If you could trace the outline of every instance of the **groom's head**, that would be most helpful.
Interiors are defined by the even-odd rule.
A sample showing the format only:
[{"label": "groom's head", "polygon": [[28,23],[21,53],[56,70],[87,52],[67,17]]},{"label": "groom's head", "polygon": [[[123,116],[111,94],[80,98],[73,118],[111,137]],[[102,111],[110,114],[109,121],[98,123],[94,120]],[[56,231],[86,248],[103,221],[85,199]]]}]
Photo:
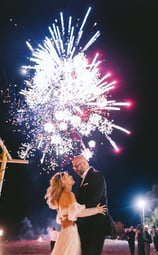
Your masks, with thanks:
[{"label": "groom's head", "polygon": [[80,155],[81,156],[78,156],[74,157],[72,163],[74,171],[80,176],[82,176],[84,172],[88,170],[89,166],[90,167],[88,162],[85,157],[84,157]]}]

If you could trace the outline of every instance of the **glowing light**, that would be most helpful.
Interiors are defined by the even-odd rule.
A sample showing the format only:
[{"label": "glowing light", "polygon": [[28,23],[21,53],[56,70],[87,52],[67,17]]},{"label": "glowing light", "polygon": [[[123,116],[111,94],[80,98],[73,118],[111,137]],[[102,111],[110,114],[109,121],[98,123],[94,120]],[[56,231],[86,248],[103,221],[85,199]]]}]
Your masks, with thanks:
[{"label": "glowing light", "polygon": [[140,197],[138,198],[137,199],[137,205],[141,211],[141,219],[142,225],[144,228],[145,224],[145,209],[147,205],[147,200],[143,199],[145,198]]},{"label": "glowing light", "polygon": [[51,123],[46,123],[44,126],[44,130],[47,132],[52,132],[53,130],[53,124]]},{"label": "glowing light", "polygon": [[138,199],[137,204],[139,208],[144,208],[146,204],[146,200],[141,198],[142,199]]},{"label": "glowing light", "polygon": [[97,143],[93,140],[92,140],[88,142],[89,147],[91,148],[95,148],[96,144]]},{"label": "glowing light", "polygon": [[[115,122],[108,119],[110,111],[119,111],[122,107],[130,104],[109,99],[109,92],[115,88],[116,81],[111,81],[111,73],[108,72],[104,74],[99,72],[99,66],[104,62],[100,59],[100,54],[97,52],[90,62],[85,53],[90,46],[95,42],[100,35],[100,31],[94,31],[87,42],[84,29],[91,10],[89,7],[80,25],[73,25],[73,20],[71,16],[65,19],[61,11],[59,21],[56,19],[52,26],[48,27],[50,35],[45,37],[44,41],[35,48],[31,45],[30,41],[25,42],[31,53],[30,61],[31,65],[23,66],[23,70],[28,73],[28,77],[25,82],[27,87],[19,92],[23,97],[23,101],[18,104],[16,118],[19,124],[25,124],[28,134],[26,143],[22,145],[19,151],[19,156],[23,158],[30,156],[33,150],[38,149],[43,152],[41,160],[41,164],[47,160],[49,161],[50,165],[55,167],[58,159],[62,157],[60,161],[64,166],[66,158],[70,159],[75,154],[83,153],[88,158],[92,157],[92,151],[85,147],[83,140],[83,136],[91,136],[94,131],[98,131],[105,135],[105,137],[110,143],[116,151],[120,151],[118,147],[111,137],[113,130],[116,129],[129,134],[128,130],[113,123]],[[95,148],[95,141],[88,144],[91,148]],[[94,23],[93,29],[96,29],[97,23]]]},{"label": "glowing light", "polygon": [[27,70],[23,68],[22,67],[21,72],[24,76],[25,75],[27,74]]},{"label": "glowing light", "polygon": [[122,148],[117,146],[115,147],[114,148],[114,153],[116,154],[120,154],[122,152]]},{"label": "glowing light", "polygon": [[133,103],[129,101],[128,103],[127,101],[127,107],[132,107],[133,105]]},{"label": "glowing light", "polygon": [[4,233],[3,229],[0,229],[0,237],[2,237]]},{"label": "glowing light", "polygon": [[39,243],[40,242],[42,242],[42,240],[43,240],[41,236],[38,238]]}]

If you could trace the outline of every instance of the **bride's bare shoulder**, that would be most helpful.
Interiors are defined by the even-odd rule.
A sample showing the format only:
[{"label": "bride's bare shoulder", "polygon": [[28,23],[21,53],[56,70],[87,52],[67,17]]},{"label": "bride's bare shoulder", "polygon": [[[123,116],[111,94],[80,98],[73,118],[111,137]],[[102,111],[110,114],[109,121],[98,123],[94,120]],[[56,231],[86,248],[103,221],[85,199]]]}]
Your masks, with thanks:
[{"label": "bride's bare shoulder", "polygon": [[59,200],[60,205],[63,204],[65,205],[66,203],[67,206],[75,202],[76,202],[76,200],[75,196],[73,192],[63,192],[60,198],[60,202]]}]

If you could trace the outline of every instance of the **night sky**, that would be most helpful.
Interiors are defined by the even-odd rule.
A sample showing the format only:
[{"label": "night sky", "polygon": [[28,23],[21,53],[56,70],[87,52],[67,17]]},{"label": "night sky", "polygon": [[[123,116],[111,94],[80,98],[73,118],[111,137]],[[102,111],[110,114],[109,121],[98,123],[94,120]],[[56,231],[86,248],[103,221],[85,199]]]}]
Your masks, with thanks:
[{"label": "night sky", "polygon": [[[17,84],[17,90],[23,89],[23,77],[19,70],[29,56],[29,51],[25,43],[29,38],[36,43],[41,42],[49,33],[48,28],[62,10],[66,16],[71,15],[76,18],[83,17],[88,7],[93,7],[89,20],[89,25],[96,21],[101,34],[100,38],[93,44],[89,53],[99,51],[105,60],[104,68],[111,71],[119,84],[112,96],[117,100],[132,100],[133,106],[129,109],[123,110],[112,116],[117,124],[131,130],[130,136],[118,131],[113,132],[112,137],[123,149],[120,154],[114,154],[110,145],[102,135],[96,133],[95,137],[98,145],[94,157],[89,162],[103,173],[107,181],[108,191],[109,210],[115,221],[122,221],[126,226],[135,225],[140,222],[139,212],[134,203],[136,197],[150,190],[153,184],[158,184],[158,157],[157,153],[158,133],[157,95],[158,77],[157,71],[158,47],[158,7],[153,2],[145,5],[144,1],[137,0],[129,1],[117,1],[101,0],[93,1],[81,0],[77,2],[73,0],[31,1],[14,1],[2,0],[0,6],[0,88],[6,90],[10,84]],[[29,165],[11,164],[7,165],[0,203],[0,226],[5,226],[8,238],[18,238],[24,227],[26,221],[22,224],[23,219],[29,219],[33,226],[32,230],[35,234],[44,233],[52,223],[55,213],[48,209],[44,199],[44,195],[53,171],[49,174],[41,170],[39,163],[40,153],[34,158],[29,158]],[[8,107],[0,98],[0,134],[13,158],[18,158],[17,153],[19,143],[22,139],[22,134],[12,132],[12,128],[5,123],[9,116]],[[75,191],[78,179],[72,171],[71,164],[67,169],[73,174],[76,181]]]}]

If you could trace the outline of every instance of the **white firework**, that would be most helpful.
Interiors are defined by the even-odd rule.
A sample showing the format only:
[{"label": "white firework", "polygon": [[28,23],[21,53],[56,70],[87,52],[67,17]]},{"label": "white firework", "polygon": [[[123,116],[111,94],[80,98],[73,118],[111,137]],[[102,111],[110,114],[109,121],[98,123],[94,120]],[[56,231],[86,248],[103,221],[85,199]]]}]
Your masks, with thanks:
[{"label": "white firework", "polygon": [[[41,44],[35,50],[29,42],[26,42],[32,54],[30,61],[34,64],[27,66],[23,66],[23,69],[29,71],[29,77],[26,81],[26,88],[20,92],[24,97],[27,106],[24,111],[19,110],[21,115],[23,112],[23,120],[26,121],[26,125],[29,130],[29,138],[30,144],[29,148],[37,148],[43,152],[42,163],[46,154],[53,158],[72,156],[76,153],[82,153],[91,157],[93,153],[85,145],[83,141],[84,136],[88,137],[96,130],[102,133],[116,150],[118,150],[116,143],[112,140],[111,135],[113,129],[118,129],[128,134],[131,132],[113,123],[108,117],[111,110],[119,111],[121,106],[128,106],[129,102],[117,102],[108,98],[109,93],[114,87],[115,81],[111,81],[110,72],[103,75],[99,72],[99,67],[102,62],[99,58],[99,54],[95,54],[90,62],[85,52],[93,44],[100,35],[100,31],[95,31],[88,41],[85,43],[85,32],[84,28],[91,9],[89,7],[80,26],[73,25],[71,15],[66,23],[62,12],[60,15],[60,20],[53,23],[52,27],[49,27],[50,37],[45,37],[43,44]],[[26,155],[22,149],[22,156]]]}]

